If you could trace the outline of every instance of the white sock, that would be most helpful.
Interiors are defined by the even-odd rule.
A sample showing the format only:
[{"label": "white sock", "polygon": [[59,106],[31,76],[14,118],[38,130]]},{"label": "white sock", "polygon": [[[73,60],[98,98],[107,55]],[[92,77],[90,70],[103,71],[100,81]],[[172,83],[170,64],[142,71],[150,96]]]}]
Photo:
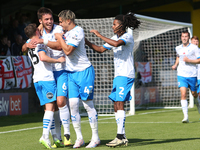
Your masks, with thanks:
[{"label": "white sock", "polygon": [[52,111],[45,111],[43,118],[43,136],[44,134],[47,139],[49,136],[50,128],[52,123],[53,117],[54,112]]},{"label": "white sock", "polygon": [[70,115],[69,110],[67,105],[63,106],[65,107],[59,107],[60,112],[60,116],[64,130],[64,135],[67,134],[71,135],[70,134]]},{"label": "white sock", "polygon": [[125,128],[125,120],[126,116],[125,115],[125,111],[123,110],[118,110],[117,113],[117,134],[124,134],[123,131],[124,126]]},{"label": "white sock", "polygon": [[62,123],[60,119],[60,114],[59,110],[58,110],[54,112],[54,116],[55,126],[56,135],[59,140],[62,140],[61,135],[61,127]]},{"label": "white sock", "polygon": [[90,124],[92,132],[92,139],[93,141],[97,141],[99,140],[98,131],[98,116],[95,108],[94,107],[93,101],[91,100],[89,101],[82,101],[85,109],[87,110],[85,111],[87,111]]},{"label": "white sock", "polygon": [[71,118],[74,129],[76,133],[77,139],[77,140],[79,139],[83,139],[83,137],[81,131],[81,118],[79,112],[79,98],[70,98],[69,101],[70,108],[71,114]]},{"label": "white sock", "polygon": [[181,104],[183,113],[184,114],[184,118],[187,118],[188,120],[188,104],[187,100],[181,100]]},{"label": "white sock", "polygon": [[50,130],[50,132],[53,138],[56,134],[56,138],[57,136],[57,135],[55,127],[55,122],[54,118],[53,118]]},{"label": "white sock", "polygon": [[[124,133],[124,138],[126,138],[125,131],[125,127],[124,125],[122,132],[123,135]],[[117,124],[118,115],[117,117],[117,112],[115,112],[115,118]]]}]

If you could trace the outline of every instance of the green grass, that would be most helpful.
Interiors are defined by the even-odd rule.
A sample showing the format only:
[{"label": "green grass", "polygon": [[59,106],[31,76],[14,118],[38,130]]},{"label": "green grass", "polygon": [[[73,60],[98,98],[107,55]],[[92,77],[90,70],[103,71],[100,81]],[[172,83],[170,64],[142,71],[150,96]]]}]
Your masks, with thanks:
[{"label": "green grass", "polygon": [[[183,117],[182,111],[177,109],[173,110],[164,109],[154,110],[144,110],[136,111],[136,115],[132,116],[127,116],[126,121],[126,135],[129,141],[129,145],[126,147],[119,147],[114,149],[124,149],[129,150],[133,149],[142,150],[185,150],[183,149],[199,150],[200,134],[200,122],[199,120],[200,116],[196,108],[192,108],[194,109],[189,109],[189,117],[190,123],[186,124],[182,124],[181,121]],[[0,117],[0,142],[1,140],[0,150],[45,150],[46,148],[39,144],[38,140],[41,136],[42,132],[42,123],[43,113],[35,113],[37,114],[32,114],[20,116],[14,116]],[[104,117],[100,116],[99,119],[99,134],[101,141],[101,145],[95,149],[107,150],[111,148],[105,146],[106,143],[115,138],[117,129],[114,117]],[[86,121],[81,124],[83,136],[87,145],[91,137],[91,130],[88,122]],[[39,128],[15,132],[3,133],[1,132],[30,128],[34,127],[39,127]],[[71,124],[71,136],[73,143],[75,140],[75,133],[73,128]],[[86,117],[82,117],[82,121],[89,119]],[[65,147],[64,149],[72,149],[72,147]]]}]

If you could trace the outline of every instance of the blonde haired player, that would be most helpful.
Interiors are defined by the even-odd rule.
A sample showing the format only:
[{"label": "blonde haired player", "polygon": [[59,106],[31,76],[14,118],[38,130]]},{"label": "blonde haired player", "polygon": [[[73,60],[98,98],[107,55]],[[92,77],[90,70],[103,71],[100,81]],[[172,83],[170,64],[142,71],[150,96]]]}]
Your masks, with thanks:
[{"label": "blonde haired player", "polygon": [[69,102],[70,106],[71,116],[72,123],[76,133],[77,138],[73,148],[79,148],[85,144],[82,134],[81,129],[81,120],[79,112],[79,98],[81,99],[84,106],[88,114],[89,120],[90,125],[92,130],[92,137],[90,143],[85,148],[92,148],[97,146],[101,143],[98,134],[98,116],[92,100],[93,99],[94,87],[95,74],[94,69],[92,65],[87,56],[85,46],[85,38],[83,29],[75,24],[75,14],[70,10],[63,10],[58,15],[59,19],[59,23],[63,28],[67,32],[63,34],[56,33],[55,36],[57,40],[60,44],[63,50],[66,55],[66,70],[68,71],[69,97]]}]

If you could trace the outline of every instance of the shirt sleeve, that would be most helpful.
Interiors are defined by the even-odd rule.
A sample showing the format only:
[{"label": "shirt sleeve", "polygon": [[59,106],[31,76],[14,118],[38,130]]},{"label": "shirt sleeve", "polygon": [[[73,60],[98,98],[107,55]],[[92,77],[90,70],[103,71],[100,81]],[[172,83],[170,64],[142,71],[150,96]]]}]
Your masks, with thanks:
[{"label": "shirt sleeve", "polygon": [[78,47],[79,44],[84,37],[84,33],[83,30],[78,30],[80,31],[74,31],[71,35],[67,42],[67,45],[70,45],[74,47]]},{"label": "shirt sleeve", "polygon": [[177,47],[175,47],[176,56],[179,57],[179,55],[177,51]]},{"label": "shirt sleeve", "polygon": [[[102,46],[105,48],[109,50],[110,50],[114,47],[113,46],[107,43],[106,43]],[[114,40],[114,36],[110,39]]]},{"label": "shirt sleeve", "polygon": [[56,33],[62,33],[63,32],[63,28],[61,26],[57,25],[53,31],[54,35]]},{"label": "shirt sleeve", "polygon": [[133,39],[131,36],[133,36],[127,33],[123,34],[119,39],[119,40],[123,40],[125,44],[125,45],[131,43]]},{"label": "shirt sleeve", "polygon": [[38,47],[38,52],[43,51],[46,53],[47,53],[47,49],[45,45],[43,44],[39,44]]},{"label": "shirt sleeve", "polygon": [[196,45],[195,52],[196,58],[199,59],[200,57],[200,50]]}]

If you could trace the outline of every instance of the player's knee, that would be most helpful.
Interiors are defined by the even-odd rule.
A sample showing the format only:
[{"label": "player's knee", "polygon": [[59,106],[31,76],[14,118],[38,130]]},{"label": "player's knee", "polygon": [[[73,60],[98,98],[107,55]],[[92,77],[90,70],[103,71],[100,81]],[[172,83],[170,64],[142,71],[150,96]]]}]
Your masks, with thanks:
[{"label": "player's knee", "polygon": [[124,110],[124,102],[118,101],[117,104],[117,110]]},{"label": "player's knee", "polygon": [[193,97],[196,98],[197,98],[198,95],[196,91],[194,92],[192,92]]},{"label": "player's knee", "polygon": [[71,112],[71,113],[75,112],[79,112],[79,98],[70,98],[69,100],[69,104]]},{"label": "player's knee", "polygon": [[57,99],[57,103],[58,107],[64,107],[66,104],[66,97],[64,96],[58,96]]},{"label": "player's knee", "polygon": [[86,109],[87,112],[92,111],[90,110],[94,109],[94,105],[92,100],[88,100],[90,101],[82,101],[85,109]]}]

